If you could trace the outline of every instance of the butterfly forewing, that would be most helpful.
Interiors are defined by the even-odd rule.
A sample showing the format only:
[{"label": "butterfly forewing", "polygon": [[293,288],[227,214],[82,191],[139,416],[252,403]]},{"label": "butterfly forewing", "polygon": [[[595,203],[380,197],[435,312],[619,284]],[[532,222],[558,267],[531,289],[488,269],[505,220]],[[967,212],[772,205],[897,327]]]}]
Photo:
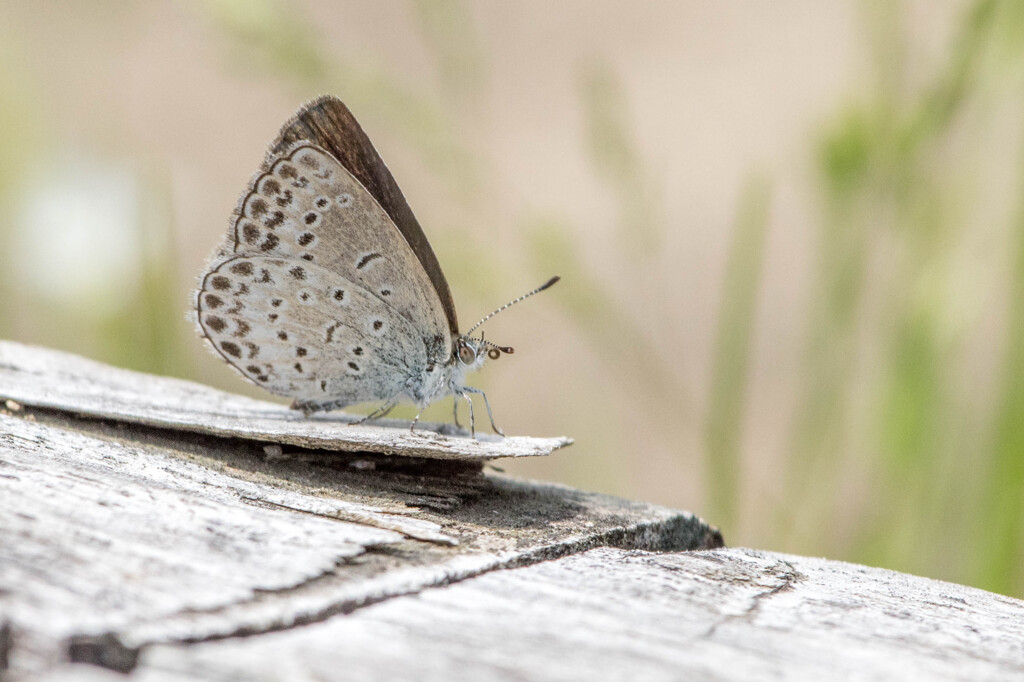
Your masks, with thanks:
[{"label": "butterfly forewing", "polygon": [[459,333],[456,312],[450,290],[439,263],[425,235],[392,175],[367,136],[348,108],[337,98],[328,95],[320,97],[306,104],[283,128],[270,150],[271,157],[277,157],[301,141],[308,141],[327,151],[361,183],[388,215],[411,248],[430,281],[445,313],[451,338],[457,337]]},{"label": "butterfly forewing", "polygon": [[233,251],[238,254],[254,254],[278,256],[310,262],[337,273],[360,285],[412,322],[415,329],[421,330],[426,345],[434,346],[439,335],[443,346],[448,347],[450,340],[442,307],[425,272],[401,234],[381,207],[356,179],[324,150],[307,143],[301,143],[287,154],[272,163],[268,171],[257,177],[241,205],[235,226]]},{"label": "butterfly forewing", "polygon": [[392,400],[450,355],[452,339],[444,306],[413,249],[374,197],[329,152],[309,142],[298,142],[280,155],[272,156],[242,197],[226,241],[204,275],[196,303],[201,330],[219,354],[250,380],[274,393],[306,403],[339,406],[374,400]]}]

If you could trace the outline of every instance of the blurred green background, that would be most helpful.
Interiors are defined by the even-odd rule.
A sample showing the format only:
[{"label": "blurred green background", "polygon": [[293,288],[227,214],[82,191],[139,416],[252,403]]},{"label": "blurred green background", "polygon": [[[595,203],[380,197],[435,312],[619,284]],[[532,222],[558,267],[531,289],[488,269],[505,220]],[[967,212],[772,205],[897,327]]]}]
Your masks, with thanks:
[{"label": "blurred green background", "polygon": [[[559,286],[487,324],[487,337],[517,350],[478,375],[506,432],[574,436],[578,444],[545,460],[504,464],[513,473],[692,510],[721,526],[729,543],[869,563],[1024,597],[1024,5],[1013,1],[772,3],[656,2],[226,0],[163,2],[4,0],[0,7],[0,337],[66,349],[121,366],[179,376],[262,397],[204,349],[184,317],[192,285],[270,139],[298,105],[320,93],[336,93],[353,109],[405,191],[444,266],[465,328],[487,311],[558,273]],[[447,420],[447,401],[426,416]]]}]

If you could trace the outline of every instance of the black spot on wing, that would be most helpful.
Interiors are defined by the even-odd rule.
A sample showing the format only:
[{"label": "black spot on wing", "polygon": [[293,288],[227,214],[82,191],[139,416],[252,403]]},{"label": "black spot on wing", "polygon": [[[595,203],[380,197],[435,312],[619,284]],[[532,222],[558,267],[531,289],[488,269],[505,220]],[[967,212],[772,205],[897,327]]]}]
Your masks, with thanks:
[{"label": "black spot on wing", "polygon": [[278,246],[280,240],[276,234],[268,233],[263,241],[259,247],[261,251],[268,251],[272,250]]},{"label": "black spot on wing", "polygon": [[242,226],[242,237],[244,242],[250,245],[255,245],[258,241],[260,237],[260,231],[252,222],[245,222]]},{"label": "black spot on wing", "polygon": [[241,358],[242,353],[240,347],[236,344],[232,342],[228,341],[223,341],[220,345],[221,349],[226,353],[231,356],[237,358]]},{"label": "black spot on wing", "polygon": [[370,253],[360,258],[356,265],[357,269],[363,269],[370,263],[374,260],[383,257],[380,253]]}]

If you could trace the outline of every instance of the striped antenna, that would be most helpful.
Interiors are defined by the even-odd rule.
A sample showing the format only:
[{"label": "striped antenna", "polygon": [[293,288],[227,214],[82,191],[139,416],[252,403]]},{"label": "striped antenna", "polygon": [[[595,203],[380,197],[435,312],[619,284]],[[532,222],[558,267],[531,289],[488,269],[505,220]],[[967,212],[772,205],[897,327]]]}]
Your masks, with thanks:
[{"label": "striped antenna", "polygon": [[560,276],[554,276],[544,284],[537,288],[509,302],[495,310],[483,318],[468,331],[464,335],[468,337],[478,328],[484,323],[499,313],[508,308],[550,287],[560,280]]}]

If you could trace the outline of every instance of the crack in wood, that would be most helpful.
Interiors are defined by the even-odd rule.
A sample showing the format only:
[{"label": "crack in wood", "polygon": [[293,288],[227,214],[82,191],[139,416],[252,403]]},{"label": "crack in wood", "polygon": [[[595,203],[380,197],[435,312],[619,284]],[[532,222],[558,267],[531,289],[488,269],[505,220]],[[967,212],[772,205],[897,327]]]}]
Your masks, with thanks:
[{"label": "crack in wood", "polygon": [[[750,596],[750,602],[742,612],[733,614],[728,614],[710,626],[702,638],[707,639],[713,638],[720,627],[735,621],[742,621],[753,622],[765,602],[779,594],[793,589],[804,577],[788,560],[778,559],[768,568],[770,575],[759,575],[755,577],[756,582],[761,582],[769,578],[781,580],[778,584]],[[731,582],[745,582],[746,578],[733,577]],[[780,566],[784,566],[785,570],[778,570]]]},{"label": "crack in wood", "polygon": [[73,663],[84,663],[98,666],[121,673],[130,673],[137,664],[141,649],[137,647],[126,646],[115,633],[107,633],[99,635],[75,635],[70,637],[66,646],[68,660]]},{"label": "crack in wood", "polygon": [[[258,506],[284,509],[293,512],[311,515],[336,521],[354,523],[391,531],[399,533],[408,539],[438,544],[444,546],[455,546],[459,544],[458,540],[440,533],[432,533],[418,532],[410,529],[407,524],[399,522],[392,522],[368,514],[337,509],[327,513],[297,507],[253,497],[241,496],[240,499]],[[405,520],[405,516],[393,512],[379,511],[377,515],[393,515]]]},{"label": "crack in wood", "polygon": [[[267,624],[262,627],[242,625],[232,630],[212,633],[201,637],[184,637],[135,641],[134,648],[141,650],[153,645],[196,644],[284,631],[322,622],[337,615],[348,615],[360,609],[396,598],[418,594],[426,590],[444,587],[497,571],[519,568],[584,552],[602,546],[651,551],[673,551],[657,549],[661,542],[650,543],[661,523],[641,523],[631,528],[612,531],[573,542],[540,547],[526,553],[480,565],[473,569],[442,574],[433,579],[414,586],[330,602],[315,611],[299,615],[289,621]],[[271,598],[289,599],[297,593],[337,576],[331,570],[292,586],[261,591],[252,599],[224,605],[212,611],[171,614],[164,620],[171,620],[182,615],[215,617],[229,611]],[[369,546],[364,554],[341,562],[348,566],[359,564],[369,553],[388,557],[401,556],[402,552],[392,544]],[[120,640],[133,641],[131,631],[106,633]],[[671,526],[675,518],[666,521]]]},{"label": "crack in wood", "polygon": [[10,662],[10,654],[14,646],[14,642],[13,629],[9,621],[5,621],[0,624],[0,674],[8,670]]}]

